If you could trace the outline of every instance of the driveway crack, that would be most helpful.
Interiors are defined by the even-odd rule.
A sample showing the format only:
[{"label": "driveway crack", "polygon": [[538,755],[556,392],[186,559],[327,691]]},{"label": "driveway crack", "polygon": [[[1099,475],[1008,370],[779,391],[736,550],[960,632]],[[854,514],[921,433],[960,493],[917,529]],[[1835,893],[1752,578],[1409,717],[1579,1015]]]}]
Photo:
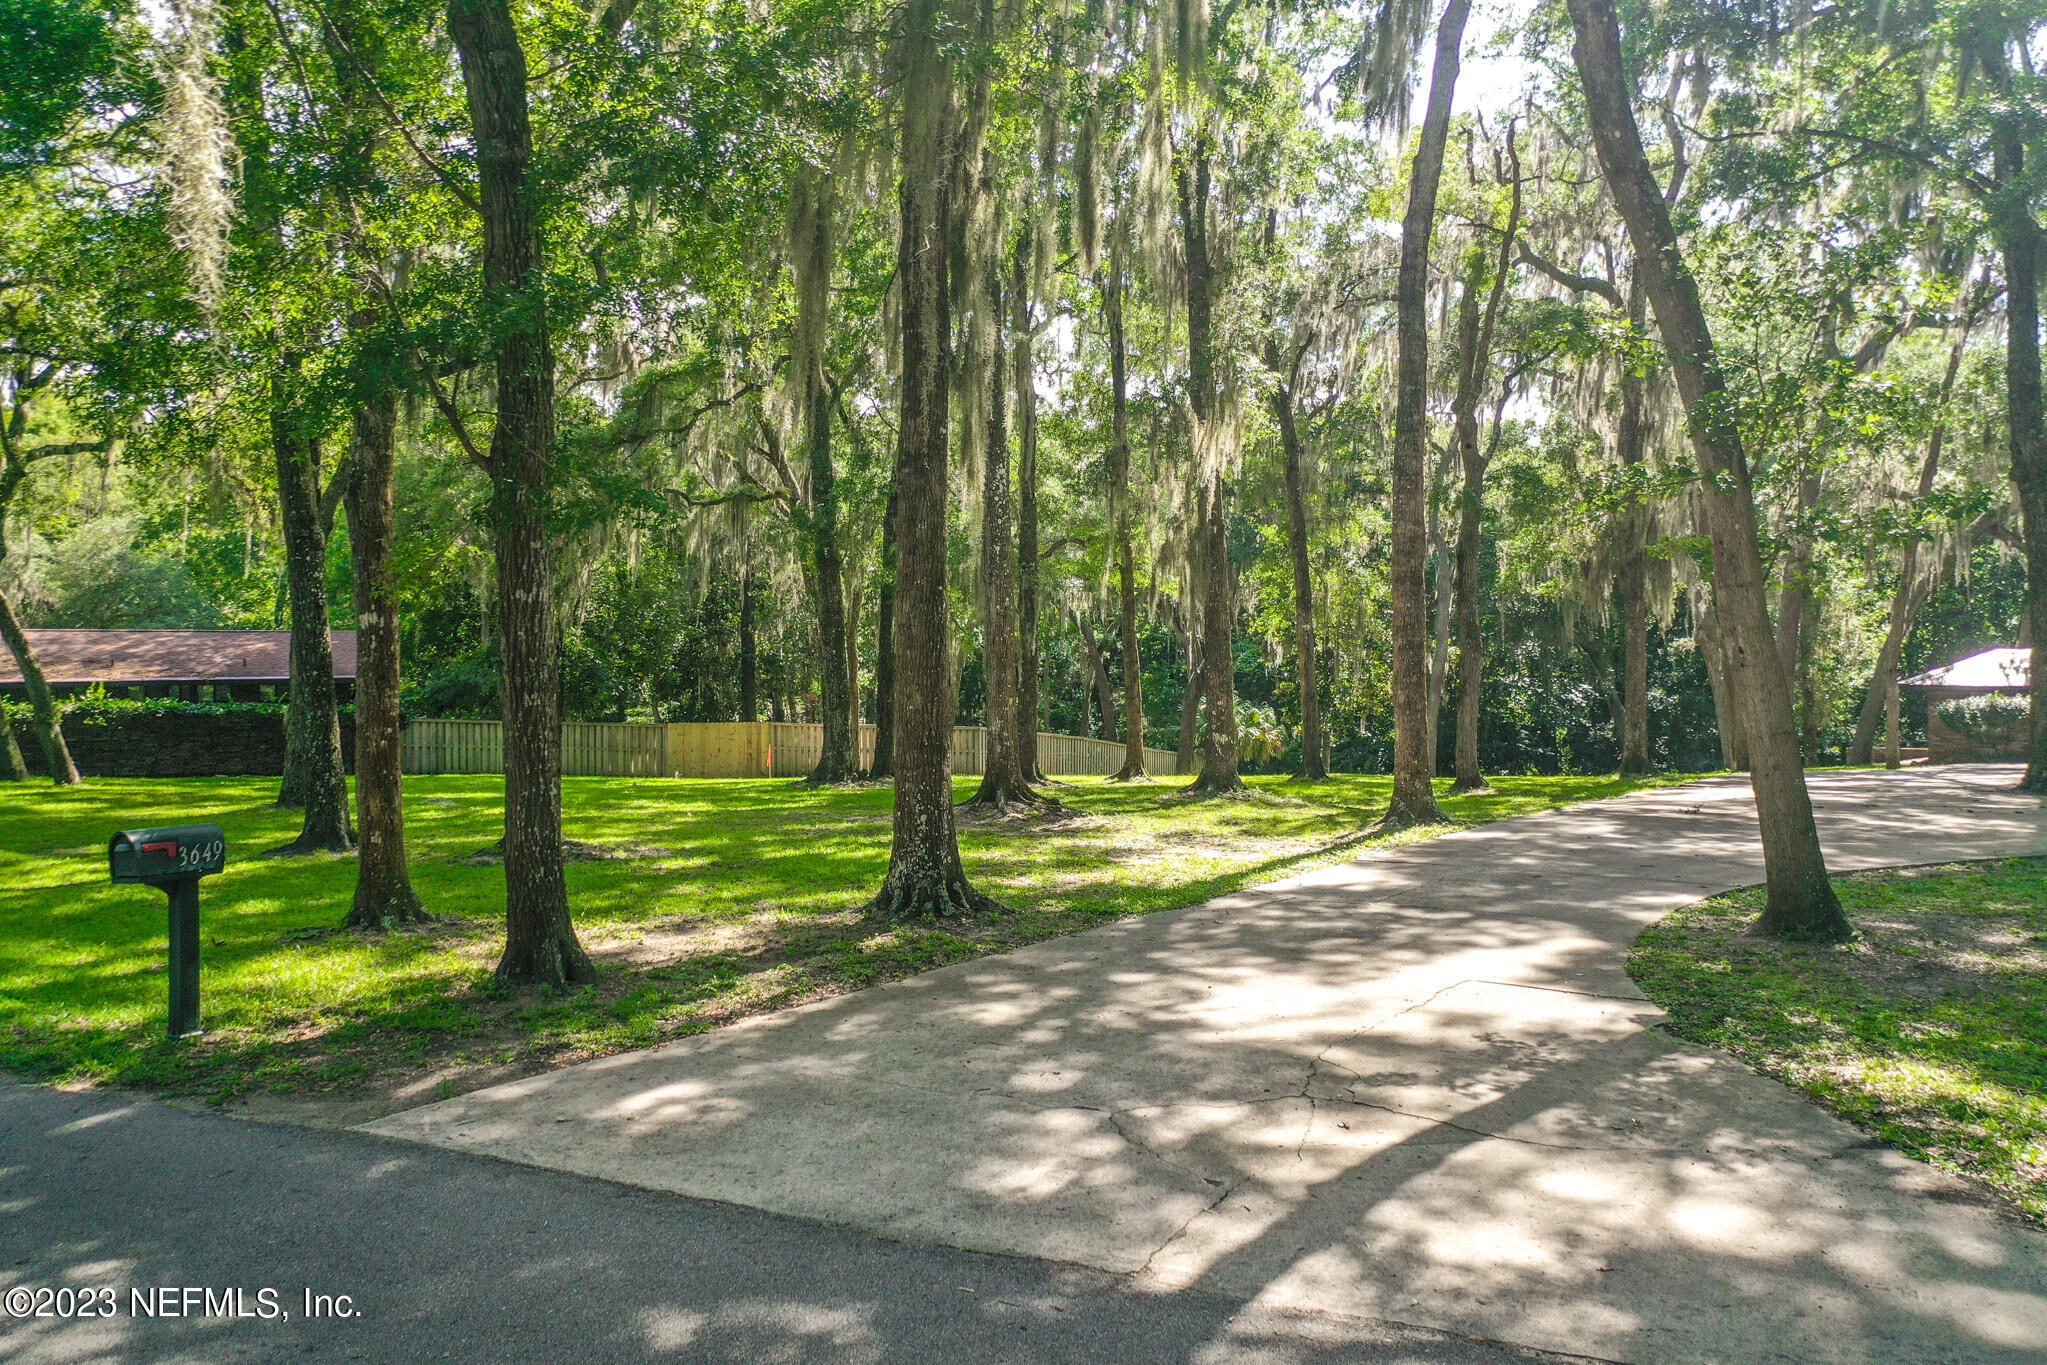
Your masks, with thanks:
[{"label": "driveway crack", "polygon": [[1220,1193],[1207,1205],[1191,1214],[1179,1227],[1148,1254],[1142,1264],[1135,1273],[1135,1277],[1140,1278],[1148,1274],[1157,1256],[1182,1237],[1197,1219],[1216,1210],[1230,1197],[1248,1181],[1249,1177],[1241,1177],[1228,1183]]}]

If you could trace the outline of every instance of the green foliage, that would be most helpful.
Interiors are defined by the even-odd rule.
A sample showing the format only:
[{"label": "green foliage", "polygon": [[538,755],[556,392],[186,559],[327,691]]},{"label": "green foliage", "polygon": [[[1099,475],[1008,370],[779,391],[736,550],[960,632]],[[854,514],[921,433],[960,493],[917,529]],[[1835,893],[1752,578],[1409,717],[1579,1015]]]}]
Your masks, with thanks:
[{"label": "green foliage", "polygon": [[126,27],[133,22],[127,5],[84,3],[79,0],[0,0],[0,176],[46,161],[81,119],[102,113],[134,91],[122,89],[119,67]]},{"label": "green foliage", "polygon": [[2031,705],[2029,697],[2022,693],[1986,693],[1946,699],[1937,706],[1936,712],[1944,722],[1966,738],[1980,740],[2011,737],[2019,733],[2028,722]]},{"label": "green foliage", "polygon": [[31,618],[37,623],[72,627],[139,629],[209,628],[224,624],[215,601],[195,584],[185,559],[171,546],[147,549],[137,545],[138,524],[135,519],[116,516],[95,519],[61,541],[40,565],[42,598]]},{"label": "green foliage", "polygon": [[67,724],[139,723],[158,720],[174,721],[183,716],[254,715],[283,715],[286,708],[284,702],[191,702],[161,699],[132,699],[108,696],[102,688],[96,687],[83,695],[63,700],[60,705]]}]

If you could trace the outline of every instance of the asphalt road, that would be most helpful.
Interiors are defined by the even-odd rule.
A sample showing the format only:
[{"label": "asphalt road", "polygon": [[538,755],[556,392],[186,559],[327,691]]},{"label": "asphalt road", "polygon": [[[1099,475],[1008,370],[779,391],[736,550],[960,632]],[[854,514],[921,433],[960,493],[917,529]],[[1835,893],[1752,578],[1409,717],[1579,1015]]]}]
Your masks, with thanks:
[{"label": "asphalt road", "polygon": [[[1222,1294],[1133,1292],[1118,1276],[1051,1262],[889,1241],[863,1232],[356,1134],[255,1123],[124,1096],[67,1093],[0,1080],[0,1302],[0,1359],[16,1365],[245,1361],[508,1362],[744,1361],[749,1362],[1272,1362],[1457,1362],[1480,1365],[1564,1359],[1372,1319],[1254,1308]],[[15,1315],[21,1289],[31,1290],[30,1312],[113,1308],[97,1318]],[[324,1296],[329,1316],[307,1317],[308,1294]],[[138,1289],[158,1315],[138,1313]]]}]

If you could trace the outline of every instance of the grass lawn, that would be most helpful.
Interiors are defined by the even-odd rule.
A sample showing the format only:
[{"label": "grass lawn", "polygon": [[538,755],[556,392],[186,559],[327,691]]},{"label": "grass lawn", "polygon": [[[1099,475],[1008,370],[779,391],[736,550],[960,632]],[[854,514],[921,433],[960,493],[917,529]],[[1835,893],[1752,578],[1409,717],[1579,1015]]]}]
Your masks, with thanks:
[{"label": "grass lawn", "polygon": [[[882,786],[812,792],[791,780],[565,779],[565,835],[603,850],[567,870],[576,924],[601,973],[595,985],[566,991],[497,991],[489,980],[502,940],[502,868],[477,855],[501,834],[501,778],[444,776],[407,779],[408,829],[416,887],[437,919],[420,931],[364,935],[337,931],[353,889],[352,858],[257,859],[296,833],[297,818],[270,806],[276,782],[262,779],[96,780],[76,790],[6,783],[0,801],[0,1069],[64,1081],[133,1085],[218,1101],[286,1096],[391,1110],[550,1065],[675,1038],[755,1014],[1138,914],[1196,903],[1322,859],[1385,810],[1390,778],[1348,775],[1300,792],[1280,778],[1254,778],[1252,800],[1190,803],[1169,799],[1186,778],[1129,787],[1081,778],[1055,789],[1070,810],[1052,818],[962,825],[968,873],[1007,910],[940,926],[894,927],[860,913],[887,865],[891,793]],[[108,885],[104,843],[120,827],[217,820],[230,841],[228,870],[202,883],[202,1038],[163,1040],[165,921],[160,892]],[[1452,818],[1471,824],[1636,789],[1642,780],[1502,777],[1494,794],[1441,798]]]},{"label": "grass lawn", "polygon": [[2047,857],[1855,874],[1835,879],[1841,900],[1860,933],[1851,944],[1832,946],[1781,943],[1748,932],[1763,905],[1760,889],[1734,893],[1679,910],[1639,937],[1630,969],[1647,994],[1669,1012],[1676,1034],[1733,1052],[1762,1071],[1803,1091],[1828,1109],[1901,1150],[1991,1187],[2038,1222],[2047,1223]]}]

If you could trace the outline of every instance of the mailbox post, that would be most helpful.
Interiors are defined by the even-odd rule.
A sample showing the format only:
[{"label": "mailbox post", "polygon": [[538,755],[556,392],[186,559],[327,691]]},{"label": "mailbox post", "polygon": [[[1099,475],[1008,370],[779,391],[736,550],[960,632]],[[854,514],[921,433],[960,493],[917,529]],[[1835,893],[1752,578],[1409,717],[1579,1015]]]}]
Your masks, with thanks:
[{"label": "mailbox post", "polygon": [[193,824],[122,831],[112,836],[108,848],[110,880],[117,884],[145,884],[165,891],[168,898],[168,1034],[173,1038],[199,1033],[199,880],[224,868],[226,847],[223,830],[216,824]]}]

